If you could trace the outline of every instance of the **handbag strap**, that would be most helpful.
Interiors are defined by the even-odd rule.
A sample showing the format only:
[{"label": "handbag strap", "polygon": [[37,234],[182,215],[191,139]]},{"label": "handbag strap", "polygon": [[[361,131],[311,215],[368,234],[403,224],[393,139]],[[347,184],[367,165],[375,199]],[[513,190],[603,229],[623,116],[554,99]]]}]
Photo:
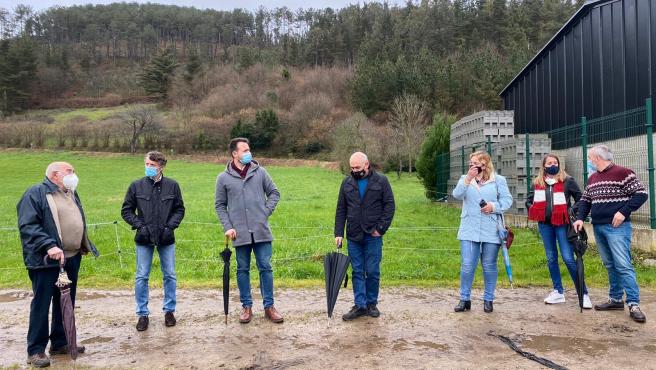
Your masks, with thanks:
[{"label": "handbag strap", "polygon": [[[498,221],[500,218],[501,222],[501,226],[504,230],[506,227],[505,223],[505,219],[502,212],[498,214],[497,223],[497,228],[498,226]],[[495,178],[495,185],[497,196],[497,200],[500,205],[500,197],[498,185]]]}]

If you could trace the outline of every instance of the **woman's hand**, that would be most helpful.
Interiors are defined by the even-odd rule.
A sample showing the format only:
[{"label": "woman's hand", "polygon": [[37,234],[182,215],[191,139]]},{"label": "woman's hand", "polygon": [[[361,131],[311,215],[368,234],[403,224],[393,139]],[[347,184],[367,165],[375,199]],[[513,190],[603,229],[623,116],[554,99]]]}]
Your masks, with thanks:
[{"label": "woman's hand", "polygon": [[477,167],[473,166],[472,165],[469,169],[465,178],[465,183],[468,184],[479,174],[478,171]]},{"label": "woman's hand", "polygon": [[487,203],[484,207],[481,208],[481,212],[485,214],[490,214],[492,213],[494,209],[492,204],[491,203]]}]

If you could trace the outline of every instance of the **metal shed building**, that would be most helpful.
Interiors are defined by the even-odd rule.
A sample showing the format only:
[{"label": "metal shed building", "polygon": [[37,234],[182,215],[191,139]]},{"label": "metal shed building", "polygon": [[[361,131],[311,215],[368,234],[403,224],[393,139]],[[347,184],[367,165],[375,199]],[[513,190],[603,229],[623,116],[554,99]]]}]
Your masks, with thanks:
[{"label": "metal shed building", "polygon": [[582,116],[593,118],[605,116],[644,105],[645,98],[651,97],[656,84],[656,15],[656,0],[597,0],[586,2],[500,93],[506,110],[514,110],[515,133],[542,133],[578,122]]}]

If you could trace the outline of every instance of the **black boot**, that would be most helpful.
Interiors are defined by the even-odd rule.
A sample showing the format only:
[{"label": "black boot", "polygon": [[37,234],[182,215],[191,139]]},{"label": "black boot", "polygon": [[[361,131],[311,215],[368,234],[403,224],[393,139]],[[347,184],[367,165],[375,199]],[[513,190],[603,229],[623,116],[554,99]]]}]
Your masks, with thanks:
[{"label": "black boot", "polygon": [[457,306],[455,306],[454,311],[457,312],[469,311],[471,308],[471,302],[470,300],[464,301],[466,300],[460,300]]},{"label": "black boot", "polygon": [[484,300],[484,312],[489,313],[493,312],[493,301]]}]

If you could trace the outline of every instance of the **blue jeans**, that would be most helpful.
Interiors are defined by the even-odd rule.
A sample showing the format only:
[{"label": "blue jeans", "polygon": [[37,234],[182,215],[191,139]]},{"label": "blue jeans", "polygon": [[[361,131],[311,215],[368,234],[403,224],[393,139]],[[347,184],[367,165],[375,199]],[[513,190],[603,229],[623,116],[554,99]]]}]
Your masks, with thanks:
[{"label": "blue jeans", "polygon": [[361,243],[348,239],[348,253],[351,260],[352,272],[352,284],[354,295],[355,305],[365,309],[368,305],[376,305],[378,300],[380,281],[380,265],[382,258],[382,251],[383,241],[382,237],[374,237],[367,234]]},{"label": "blue jeans", "polygon": [[494,294],[498,276],[497,261],[500,244],[461,240],[461,252],[460,299],[466,301],[471,300],[471,289],[480,256],[481,264],[483,269],[484,285],[484,300],[493,301],[495,297]]},{"label": "blue jeans", "polygon": [[612,300],[621,302],[625,291],[626,293],[626,301],[628,305],[639,304],[639,287],[637,283],[635,270],[632,264],[630,247],[632,232],[632,227],[630,222],[625,222],[615,229],[611,224],[597,224],[593,225],[597,248],[608,273],[609,286],[609,296]]},{"label": "blue jeans", "polygon": [[148,305],[149,295],[149,277],[151,269],[154,251],[156,247],[157,249],[160,261],[160,265],[163,276],[164,299],[163,312],[174,312],[176,307],[176,282],[177,284],[175,269],[175,244],[159,247],[136,245],[136,259],[137,265],[135,291],[136,305],[136,314],[139,316],[145,316],[149,315]]},{"label": "blue jeans", "polygon": [[272,242],[260,242],[236,247],[237,273],[237,281],[240,294],[240,301],[243,307],[252,307],[253,303],[251,294],[250,277],[250,268],[251,252],[255,255],[257,267],[259,271],[260,283],[260,289],[263,300],[263,304],[265,309],[274,305],[273,290],[273,273],[271,264],[272,250]]},{"label": "blue jeans", "polygon": [[[562,294],[564,292],[558,260],[558,250],[557,243],[560,248],[560,253],[574,284],[578,285],[578,280],[576,264],[573,248],[567,237],[567,225],[555,226],[538,222],[538,228],[543,241],[547,260],[547,264],[553,285],[553,288]],[[588,294],[587,287],[584,286],[584,294]]]}]

